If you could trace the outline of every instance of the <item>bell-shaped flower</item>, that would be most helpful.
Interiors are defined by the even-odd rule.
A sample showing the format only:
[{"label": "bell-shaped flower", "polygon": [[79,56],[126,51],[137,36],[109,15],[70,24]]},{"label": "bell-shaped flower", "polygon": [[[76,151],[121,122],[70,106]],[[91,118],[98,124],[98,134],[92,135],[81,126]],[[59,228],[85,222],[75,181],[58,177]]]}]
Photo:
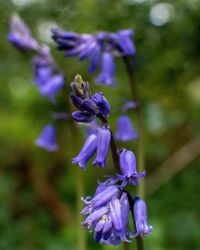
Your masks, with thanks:
[{"label": "bell-shaped flower", "polygon": [[28,27],[19,16],[15,15],[14,14],[11,18],[10,23],[10,31],[8,35],[8,40],[18,49],[25,51],[37,50],[38,49],[38,45],[37,41],[33,38],[30,31]]},{"label": "bell-shaped flower", "polygon": [[72,163],[76,164],[77,162],[81,168],[85,170],[86,170],[86,164],[93,155],[95,153],[97,146],[97,136],[95,134],[91,134],[86,140],[84,145],[80,152],[77,156],[72,159]]},{"label": "bell-shaped flower", "polygon": [[56,141],[56,132],[55,128],[52,124],[48,124],[43,130],[38,139],[35,141],[36,145],[45,149],[48,151],[56,151],[58,149],[58,145]]},{"label": "bell-shaped flower", "polygon": [[136,196],[134,200],[135,201],[133,210],[134,214],[134,219],[136,228],[136,232],[135,232],[134,236],[139,236],[144,237],[153,231],[153,227],[148,225],[147,220],[147,209],[146,204],[140,197]]},{"label": "bell-shaped flower", "polygon": [[117,130],[115,134],[115,138],[120,141],[128,141],[136,139],[138,136],[138,132],[134,130],[133,126],[132,125],[131,121],[129,117],[125,115],[121,115],[123,116],[120,116],[117,122]]},{"label": "bell-shaped flower", "polygon": [[132,40],[134,33],[132,30],[128,29],[129,30],[121,30],[116,33],[116,41],[118,45],[121,50],[122,55],[131,56],[131,55],[135,55],[136,51],[135,46]]},{"label": "bell-shaped flower", "polygon": [[42,48],[41,49],[41,53],[33,58],[32,63],[33,63],[34,77],[34,82],[37,86],[41,95],[47,97],[50,101],[55,102],[55,97],[57,93],[64,85],[64,76],[59,70],[56,66],[51,55],[50,49],[46,46]]},{"label": "bell-shaped flower", "polygon": [[101,84],[111,86],[115,86],[116,82],[115,75],[115,65],[113,56],[109,51],[108,53],[107,51],[103,53],[102,57],[101,72],[97,78],[96,77],[95,81],[97,84]]},{"label": "bell-shaped flower", "polygon": [[114,198],[113,198],[110,204],[110,213],[112,222],[114,225],[116,232],[117,236],[120,237],[121,240],[124,241],[131,242],[127,239],[126,234],[127,236],[127,229],[129,210],[129,204],[127,196],[124,192],[121,198],[122,199]]},{"label": "bell-shaped flower", "polygon": [[97,135],[97,153],[96,157],[93,162],[92,164],[93,166],[98,164],[102,167],[105,167],[106,163],[106,159],[110,143],[111,137],[110,128],[109,130],[108,126],[103,126],[105,127],[100,128]]},{"label": "bell-shaped flower", "polygon": [[128,184],[129,183],[136,185],[140,184],[139,183],[137,179],[142,178],[146,175],[146,171],[144,171],[140,173],[137,172],[136,167],[136,160],[135,156],[133,152],[124,148],[120,150],[119,151],[120,167],[122,174],[122,175],[117,174],[117,178],[118,176],[119,180],[122,180],[122,184],[120,185],[124,186]]},{"label": "bell-shaped flower", "polygon": [[48,79],[48,80],[44,85],[40,86],[39,90],[40,90],[41,95],[44,96],[48,97],[52,102],[55,102],[55,97],[57,93],[64,85],[64,78],[62,74],[57,74]]},{"label": "bell-shaped flower", "polygon": [[94,102],[99,109],[100,116],[101,115],[105,117],[107,117],[110,113],[110,105],[105,97],[104,97],[102,92],[98,92],[100,93],[95,93],[92,97],[91,95],[91,100],[94,101]]},{"label": "bell-shaped flower", "polygon": [[103,206],[107,203],[112,200],[113,197],[118,197],[121,192],[121,189],[116,185],[108,185],[103,187],[101,186],[102,189],[95,193],[95,195],[91,200],[90,197],[86,197],[86,199],[82,199],[86,205],[86,206],[82,211],[81,213],[84,214],[90,213],[95,209],[98,207]]}]

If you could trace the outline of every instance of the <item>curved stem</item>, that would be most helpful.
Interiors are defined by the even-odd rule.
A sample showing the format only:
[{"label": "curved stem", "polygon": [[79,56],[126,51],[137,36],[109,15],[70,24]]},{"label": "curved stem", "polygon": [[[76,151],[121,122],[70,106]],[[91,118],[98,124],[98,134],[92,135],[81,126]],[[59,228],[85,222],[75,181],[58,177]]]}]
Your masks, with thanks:
[{"label": "curved stem", "polygon": [[[82,216],[80,212],[82,209],[82,205],[81,198],[84,194],[84,183],[83,174],[81,169],[77,169],[76,184],[76,223],[77,227],[76,234],[77,245],[77,249],[81,250],[85,250],[87,249],[86,242],[85,234],[83,229],[81,228]],[[72,146],[75,150],[77,147],[77,146],[79,138],[79,133],[77,128],[73,119],[69,119],[69,124],[71,132],[72,137],[73,135],[72,142]],[[68,95],[67,95],[70,91],[66,85],[65,85],[63,90],[64,90],[65,99],[66,103],[66,108],[68,113],[71,114],[71,103],[69,102]]]},{"label": "curved stem", "polygon": [[[137,156],[138,154],[138,171],[140,172],[144,171],[145,167],[144,166],[144,151],[143,132],[143,123],[141,107],[140,99],[138,90],[137,85],[134,78],[134,61],[132,57],[124,56],[126,57],[123,57],[124,62],[129,78],[131,90],[133,98],[133,101],[137,103],[138,105],[138,107],[136,109],[137,122],[138,124],[137,128],[139,133],[139,137],[137,140],[138,146],[137,144],[138,151]],[[140,180],[140,184],[138,187],[138,193],[141,198],[144,198],[145,196],[145,186],[144,179],[142,179]]]},{"label": "curved stem", "polygon": [[[135,81],[134,74],[134,58],[132,57],[124,56],[123,58],[124,62],[129,78],[130,85],[133,98],[133,101],[137,103],[139,105],[136,109],[136,115],[137,117],[139,137],[137,141],[138,157],[138,170],[139,172],[143,172],[145,168],[144,165],[144,151],[143,132],[143,121],[142,116],[140,99],[138,90],[137,85]],[[145,193],[145,186],[144,179],[140,179],[140,185],[138,185],[138,189],[137,191],[140,197],[144,199]],[[144,250],[144,244],[143,239],[139,236],[136,237],[136,241],[137,249],[140,250]],[[133,208],[132,210],[133,222],[134,220]]]}]

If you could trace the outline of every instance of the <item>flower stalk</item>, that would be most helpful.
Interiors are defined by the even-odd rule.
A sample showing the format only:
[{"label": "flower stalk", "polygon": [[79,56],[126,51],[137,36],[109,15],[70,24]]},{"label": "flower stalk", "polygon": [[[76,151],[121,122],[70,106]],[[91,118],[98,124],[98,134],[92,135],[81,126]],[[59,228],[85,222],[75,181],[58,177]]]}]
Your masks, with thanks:
[{"label": "flower stalk", "polygon": [[[145,158],[144,151],[144,145],[143,132],[144,130],[143,121],[139,93],[136,82],[134,76],[134,59],[135,58],[131,57],[124,56],[123,58],[124,62],[127,72],[129,79],[131,90],[133,98],[133,101],[137,103],[136,111],[137,121],[137,127],[139,134],[139,136],[137,140],[137,148],[138,154],[137,152],[138,157],[138,161],[137,159],[138,165],[138,170],[139,172],[143,172],[145,168],[145,161],[144,156]],[[144,179],[141,179],[140,184],[139,186],[138,184],[138,195],[143,198],[145,198],[145,184]]]}]

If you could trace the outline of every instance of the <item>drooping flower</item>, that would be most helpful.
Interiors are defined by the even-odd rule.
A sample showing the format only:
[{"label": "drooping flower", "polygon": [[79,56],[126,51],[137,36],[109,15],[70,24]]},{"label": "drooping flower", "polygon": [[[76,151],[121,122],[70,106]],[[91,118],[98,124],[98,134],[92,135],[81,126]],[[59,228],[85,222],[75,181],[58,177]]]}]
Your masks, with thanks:
[{"label": "drooping flower", "polygon": [[138,132],[137,132],[133,129],[131,121],[128,116],[124,115],[120,116],[117,122],[117,130],[115,134],[115,138],[120,141],[128,141],[136,139],[138,136]]},{"label": "drooping flower", "polygon": [[84,145],[82,149],[78,155],[74,158],[72,159],[72,163],[76,164],[77,162],[81,168],[85,170],[86,170],[86,164],[93,155],[95,153],[97,146],[97,135],[95,134],[91,134],[86,140]]},{"label": "drooping flower", "polygon": [[95,80],[96,83],[100,84],[104,84],[110,86],[114,86],[116,85],[115,72],[115,65],[114,61],[113,56],[110,52],[104,52],[102,56],[101,71],[101,72],[97,78]]},{"label": "drooping flower", "polygon": [[8,35],[8,40],[18,49],[25,51],[37,50],[38,49],[38,45],[37,41],[33,38],[30,31],[28,27],[21,18],[17,15],[13,15],[10,20],[10,31]]},{"label": "drooping flower", "polygon": [[56,132],[55,127],[51,124],[49,124],[44,127],[44,128],[38,139],[35,140],[36,145],[45,149],[48,151],[56,151],[58,149],[58,145],[56,141]]},{"label": "drooping flower", "polygon": [[104,117],[107,117],[110,113],[110,105],[105,97],[104,97],[102,92],[98,92],[100,93],[95,93],[92,97],[91,95],[91,100],[94,101],[94,102],[99,109],[99,113]]},{"label": "drooping flower", "polygon": [[101,185],[96,190],[94,198],[85,200],[84,201],[86,205],[82,212],[83,215],[89,214],[83,222],[82,225],[89,228],[92,231],[94,231],[94,239],[98,242],[106,244],[117,245],[124,241],[130,242],[129,241],[126,236],[129,235],[127,227],[128,222],[129,208],[129,202],[126,193],[121,190],[117,185],[113,184],[116,181],[113,179],[111,179],[107,182],[99,184]]},{"label": "drooping flower", "polygon": [[137,172],[136,167],[136,160],[135,156],[133,152],[124,148],[120,150],[119,151],[120,167],[122,174],[123,175],[117,174],[118,179],[123,181],[121,185],[124,186],[128,184],[129,183],[136,185],[140,184],[139,183],[137,179],[142,178],[146,175],[146,171],[144,171],[140,173]]},{"label": "drooping flower", "polygon": [[136,51],[134,44],[132,40],[134,33],[132,30],[128,29],[126,30],[121,30],[117,32],[116,33],[116,41],[120,49],[122,54],[128,56],[135,55]]},{"label": "drooping flower", "polygon": [[39,90],[41,95],[47,97],[53,102],[55,102],[55,97],[57,93],[64,85],[64,77],[62,73],[60,72],[56,66],[54,61],[51,55],[50,49],[46,46],[41,49],[40,50],[40,54],[36,55],[33,59],[34,81],[34,82],[37,86]]},{"label": "drooping flower", "polygon": [[144,237],[153,231],[153,227],[148,225],[147,220],[147,209],[146,204],[140,197],[136,196],[134,200],[135,201],[133,210],[134,212],[134,218],[136,227],[136,231],[134,235],[135,236],[139,236]]},{"label": "drooping flower", "polygon": [[99,64],[101,58],[101,71],[100,75],[96,79],[96,83],[105,85],[114,86],[116,81],[115,76],[115,69],[114,56],[135,56],[135,48],[134,44],[132,40],[133,35],[133,31],[129,29],[125,30],[120,30],[115,33],[109,32],[99,32],[95,34],[80,34],[73,32],[67,32],[56,29],[52,29],[52,38],[57,44],[58,50],[64,50],[65,56],[77,56],[81,60],[88,58],[90,59],[89,72],[91,73],[95,72]]},{"label": "drooping flower", "polygon": [[106,158],[108,151],[110,143],[111,137],[110,129],[105,124],[105,126],[99,129],[97,136],[97,153],[96,157],[93,162],[93,166],[98,164],[102,167],[105,167],[106,163]]}]

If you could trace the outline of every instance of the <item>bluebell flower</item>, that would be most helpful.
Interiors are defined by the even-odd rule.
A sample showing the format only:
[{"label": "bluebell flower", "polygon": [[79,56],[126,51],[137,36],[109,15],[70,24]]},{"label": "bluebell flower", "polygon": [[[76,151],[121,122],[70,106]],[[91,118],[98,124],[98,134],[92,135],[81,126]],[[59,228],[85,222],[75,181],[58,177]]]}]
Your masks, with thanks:
[{"label": "bluebell flower", "polygon": [[137,172],[136,167],[136,159],[134,154],[132,151],[122,148],[124,149],[119,150],[120,167],[122,174],[122,175],[117,174],[117,177],[121,180],[123,181],[121,185],[124,186],[128,184],[129,183],[136,185],[140,184],[139,183],[137,179],[142,178],[146,175],[146,171],[144,171],[140,173]]},{"label": "bluebell flower", "polygon": [[135,55],[136,51],[134,44],[132,40],[134,33],[132,30],[128,29],[126,30],[121,30],[117,32],[116,33],[116,41],[121,51],[122,55],[131,56],[131,55]]},{"label": "bluebell flower", "polygon": [[124,241],[130,242],[127,238],[129,234],[127,227],[128,222],[129,210],[129,202],[127,196],[127,194],[122,191],[117,185],[113,185],[116,181],[112,178],[107,181],[109,182],[101,183],[97,190],[96,190],[94,198],[88,198],[84,201],[86,205],[81,214],[88,215],[81,225],[88,227],[90,231],[94,231],[94,239],[98,242],[106,244],[117,245]]},{"label": "bluebell flower", "polygon": [[89,72],[91,73],[95,72],[99,64],[101,58],[101,71],[100,75],[96,79],[96,83],[105,85],[114,86],[116,82],[115,77],[115,65],[113,56],[135,56],[135,48],[134,44],[132,40],[133,35],[133,31],[129,29],[125,30],[120,30],[115,33],[103,32],[99,32],[95,34],[78,34],[73,32],[69,32],[61,31],[57,29],[52,29],[52,36],[53,40],[57,43],[59,50],[64,50],[65,56],[78,56],[81,61],[86,58],[90,58]]},{"label": "bluebell flower", "polygon": [[35,141],[36,145],[45,149],[48,151],[56,151],[58,149],[58,145],[56,141],[56,132],[55,127],[51,124],[47,124],[49,125],[45,126],[42,132],[37,140]]},{"label": "bluebell flower", "polygon": [[95,80],[96,83],[100,84],[104,84],[110,86],[115,86],[116,84],[116,80],[115,65],[113,55],[109,52],[104,52],[102,56],[101,71],[99,75]]},{"label": "bluebell flower", "polygon": [[8,35],[8,40],[18,49],[25,51],[37,50],[38,49],[38,45],[37,41],[33,38],[30,31],[28,27],[18,15],[14,15],[11,17],[10,24],[10,31]]},{"label": "bluebell flower", "polygon": [[135,201],[133,210],[134,214],[134,219],[136,228],[136,232],[135,232],[134,236],[139,236],[144,237],[153,231],[153,227],[148,225],[147,220],[147,208],[145,203],[140,197],[136,196],[134,200]]},{"label": "bluebell flower", "polygon": [[107,117],[110,113],[110,105],[106,99],[103,95],[103,93],[101,92],[97,93],[96,93],[92,96],[91,97],[91,98],[97,106],[99,108],[99,112],[102,116]]},{"label": "bluebell flower", "polygon": [[109,130],[108,126],[104,126],[104,127],[99,129],[97,136],[97,153],[96,157],[93,162],[93,166],[98,164],[102,167],[105,167],[106,163],[106,158],[108,151],[110,143],[111,137],[110,128]]},{"label": "bluebell flower", "polygon": [[96,93],[92,96],[91,96],[89,88],[89,84],[83,81],[80,75],[76,75],[78,76],[75,76],[75,80],[71,83],[71,87],[72,91],[70,95],[72,101],[75,106],[79,111],[73,112],[72,116],[76,121],[81,122],[90,122],[97,116],[105,120],[110,113],[110,106],[108,102],[104,96],[103,96],[102,92]]},{"label": "bluebell flower", "polygon": [[124,115],[123,115],[121,116],[120,116],[117,122],[117,130],[115,134],[115,138],[120,141],[130,141],[136,139],[138,136],[138,132],[133,129],[131,121],[128,116]]},{"label": "bluebell flower", "polygon": [[118,186],[114,184],[110,185],[106,184],[102,186],[102,184],[101,183],[100,189],[96,190],[95,195],[92,199],[90,197],[86,197],[86,199],[82,199],[86,205],[86,206],[82,211],[81,213],[85,215],[86,214],[90,213],[97,208],[101,206],[103,206],[107,203],[112,200],[113,197],[119,197],[121,190]]},{"label": "bluebell flower", "polygon": [[41,95],[47,97],[53,102],[55,102],[55,97],[57,93],[64,85],[64,78],[63,74],[59,71],[54,62],[49,49],[47,46],[40,51],[41,53],[34,57],[33,60],[34,78],[34,82],[38,87],[39,91]]},{"label": "bluebell flower", "polygon": [[72,163],[78,163],[81,168],[85,170],[86,170],[86,164],[93,155],[95,153],[97,146],[97,136],[95,134],[91,134],[86,140],[84,145],[82,149],[78,155],[74,158],[72,159]]}]

